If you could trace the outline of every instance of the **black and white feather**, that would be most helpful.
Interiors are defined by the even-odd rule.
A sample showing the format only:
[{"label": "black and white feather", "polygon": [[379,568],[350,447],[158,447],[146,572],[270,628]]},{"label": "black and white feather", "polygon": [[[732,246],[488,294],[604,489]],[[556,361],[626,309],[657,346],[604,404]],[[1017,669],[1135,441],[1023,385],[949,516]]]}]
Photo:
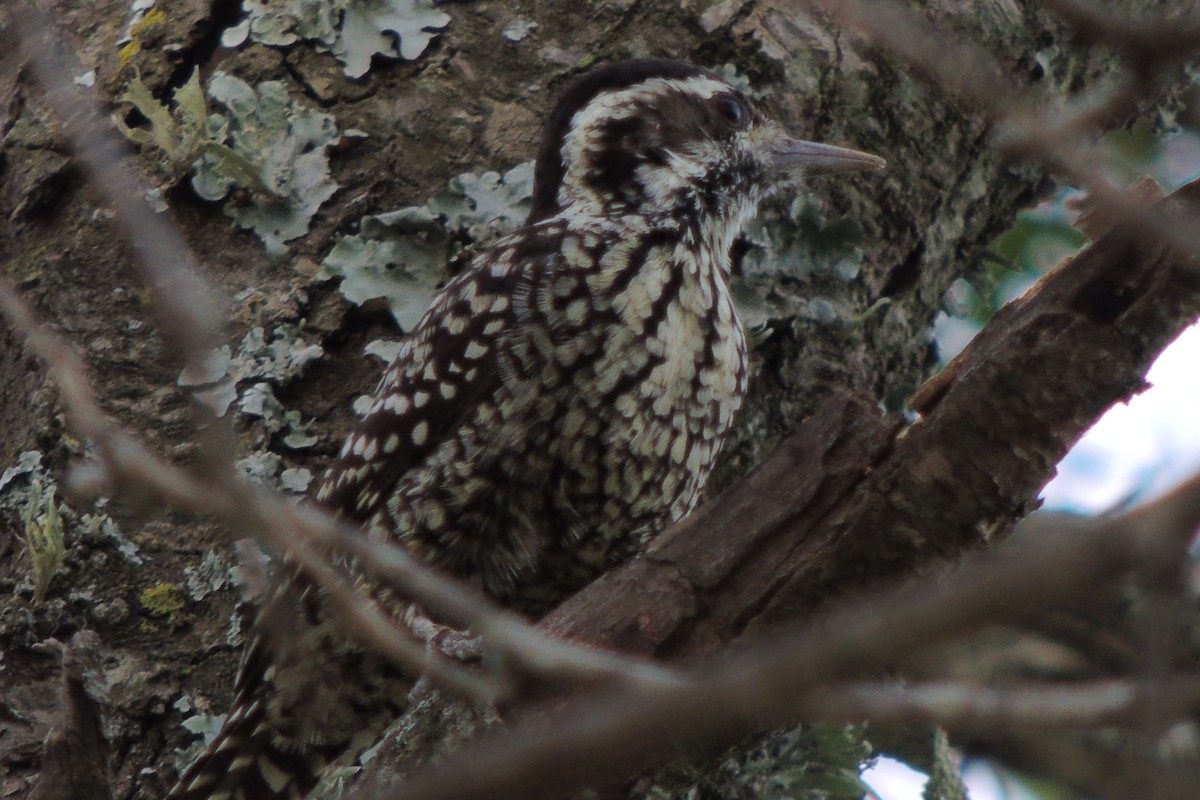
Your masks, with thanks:
[{"label": "black and white feather", "polygon": [[[694,508],[747,388],[746,339],[729,287],[731,245],[762,199],[805,174],[879,166],[876,157],[792,139],[757,112],[739,90],[707,70],[674,62],[633,60],[592,71],[568,89],[547,123],[536,169],[534,204],[527,226],[480,254],[440,292],[384,375],[366,415],[322,480],[316,500],[363,525],[369,536],[403,545],[527,614],[541,614]],[[337,637],[311,587],[292,587],[262,613],[294,608],[299,631],[288,649],[257,644],[248,655],[227,729],[171,797],[298,798],[311,788],[322,765],[373,717],[403,704],[402,683],[388,684],[387,669]],[[319,665],[303,675],[291,663],[308,660]],[[285,686],[285,672],[302,687]]]}]

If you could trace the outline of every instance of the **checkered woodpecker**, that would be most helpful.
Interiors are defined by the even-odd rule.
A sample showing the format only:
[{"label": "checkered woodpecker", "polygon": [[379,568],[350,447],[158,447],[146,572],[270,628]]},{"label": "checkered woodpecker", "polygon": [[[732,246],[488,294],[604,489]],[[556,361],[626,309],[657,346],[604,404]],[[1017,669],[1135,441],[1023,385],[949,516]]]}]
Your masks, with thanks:
[{"label": "checkered woodpecker", "polygon": [[[672,61],[638,60],[601,67],[568,88],[547,123],[537,160],[533,208],[526,226],[478,255],[437,296],[386,371],[365,418],[321,480],[317,501],[362,524],[369,536],[403,545],[513,607],[539,615],[694,508],[747,388],[747,362],[744,330],[729,289],[732,244],[763,199],[805,176],[880,167],[883,160],[867,154],[790,138],[727,81],[703,69]],[[372,659],[337,637],[318,607],[300,621],[312,650],[292,660],[311,661],[300,688],[281,685],[287,669],[260,644],[250,649],[226,728],[170,796],[179,799],[303,797],[328,757],[349,746],[352,737],[403,706],[403,688],[362,665]]]}]

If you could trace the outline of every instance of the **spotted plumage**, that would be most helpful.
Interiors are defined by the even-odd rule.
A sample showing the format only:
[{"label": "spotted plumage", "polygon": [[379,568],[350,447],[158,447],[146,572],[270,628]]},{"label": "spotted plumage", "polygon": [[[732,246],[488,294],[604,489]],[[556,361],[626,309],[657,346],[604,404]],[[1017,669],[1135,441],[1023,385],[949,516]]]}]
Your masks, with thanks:
[{"label": "spotted plumage", "polygon": [[[595,70],[569,88],[548,121],[538,158],[533,205],[527,226],[481,253],[439,293],[383,376],[367,414],[322,480],[316,500],[361,523],[370,537],[403,545],[515,608],[538,615],[694,508],[747,388],[746,340],[729,288],[730,247],[763,198],[803,175],[880,166],[875,156],[790,139],[726,81],[695,66],[663,61],[632,61]],[[293,598],[266,604],[264,611],[301,608],[304,648],[251,647],[239,684],[234,715],[202,764],[186,775],[173,797],[299,797],[309,790],[319,767],[375,716],[385,716],[402,706],[404,692],[381,677],[388,671],[335,636],[311,587],[292,586]],[[281,672],[304,659],[327,665],[299,678],[306,692],[282,688]]]}]

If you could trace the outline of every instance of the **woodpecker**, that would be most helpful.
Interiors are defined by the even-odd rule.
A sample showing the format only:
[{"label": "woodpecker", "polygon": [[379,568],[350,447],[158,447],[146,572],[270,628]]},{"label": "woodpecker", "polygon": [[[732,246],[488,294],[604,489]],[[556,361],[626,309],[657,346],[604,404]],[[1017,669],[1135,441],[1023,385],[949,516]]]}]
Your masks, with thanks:
[{"label": "woodpecker", "polygon": [[[763,200],[809,176],[883,167],[877,155],[791,138],[729,82],[706,69],[672,61],[632,60],[597,68],[567,88],[546,124],[537,158],[532,208],[526,226],[480,253],[438,294],[382,377],[368,412],[321,480],[315,501],[362,525],[367,536],[403,546],[510,606],[537,617],[693,509],[745,395],[748,376],[746,338],[729,289],[732,245]],[[299,631],[285,649],[253,642],[244,658],[232,709],[219,736],[171,792],[171,800],[300,798],[310,791],[326,762],[404,707],[404,690],[392,671],[341,638],[320,606],[319,592],[297,580],[291,586]],[[404,610],[385,590],[374,595],[393,614]]]}]

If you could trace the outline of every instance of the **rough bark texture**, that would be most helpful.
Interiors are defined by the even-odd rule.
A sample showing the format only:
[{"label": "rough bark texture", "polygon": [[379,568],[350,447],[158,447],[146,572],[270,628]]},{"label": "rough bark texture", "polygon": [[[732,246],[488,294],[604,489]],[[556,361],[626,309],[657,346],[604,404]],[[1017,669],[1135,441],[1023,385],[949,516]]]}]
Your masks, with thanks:
[{"label": "rough bark texture", "polygon": [[[794,619],[861,584],[876,583],[991,541],[1034,505],[1045,476],[1101,411],[1137,391],[1152,360],[1182,327],[1200,316],[1200,274],[1193,259],[1178,256],[1145,235],[1114,231],[1056,269],[1023,298],[1004,307],[967,350],[916,396],[922,418],[897,437],[901,420],[883,417],[860,397],[834,396],[756,470],[654,542],[644,557],[605,576],[558,608],[543,624],[566,636],[630,651],[672,657],[700,656],[782,619]],[[1193,183],[1169,201],[1191,216],[1200,208],[1200,184]]]},{"label": "rough bark texture", "polygon": [[[882,414],[861,396],[840,395],[829,398],[798,430],[744,479],[654,541],[642,558],[609,573],[556,609],[542,624],[564,637],[630,652],[686,660],[714,654],[731,643],[753,641],[782,622],[802,618],[841,594],[894,580],[1002,537],[1010,523],[1034,505],[1044,477],[1100,411],[1141,388],[1140,376],[1180,328],[1200,316],[1200,276],[1195,259],[1174,254],[1146,234],[1114,231],[1056,269],[1023,298],[1005,307],[952,365],[923,387],[914,402],[924,416],[898,436],[903,420]],[[462,739],[471,714],[445,715],[445,704],[435,697],[416,709],[401,730],[445,728],[440,743]],[[430,759],[435,748],[419,747],[397,734],[367,770],[371,779],[400,765],[405,771]],[[1194,217],[1200,207],[1200,183],[1193,183],[1167,201],[1177,210]],[[988,744],[1003,751],[1021,750],[1022,738],[997,735]],[[1116,674],[1137,668],[1135,657]],[[1053,772],[1043,759],[1035,761],[1043,772]],[[845,679],[860,667],[848,664]]]},{"label": "rough bark texture", "polygon": [[[821,456],[845,468],[795,489],[813,496],[812,517],[863,478],[863,468],[886,455],[890,422],[853,445],[837,431],[874,402],[897,409],[933,368],[928,332],[948,285],[971,271],[980,250],[1049,185],[1036,171],[1006,168],[988,147],[985,121],[923,85],[885,55],[791,9],[762,2],[660,4],[625,0],[587,4],[477,2],[444,6],[452,22],[416,62],[377,62],[363,80],[347,80],[335,60],[308,47],[220,49],[219,33],[238,18],[237,1],[160,3],[167,16],[140,34],[141,49],[123,65],[117,42],[126,30],[128,3],[46,1],[103,98],[118,97],[135,70],[164,98],[198,67],[207,75],[218,66],[249,81],[285,80],[291,93],[335,114],[340,129],[364,129],[369,145],[348,144],[332,161],[340,189],[284,260],[270,258],[250,233],[232,230],[221,211],[182,186],[167,193],[173,214],[228,297],[231,342],[251,327],[304,320],[303,335],[324,345],[327,355],[280,397],[315,423],[320,445],[285,462],[319,472],[353,422],[349,401],[371,387],[377,374],[360,355],[363,342],[394,332],[382,313],[348,308],[334,287],[314,281],[314,266],[363,213],[421,203],[459,172],[504,169],[533,156],[541,121],[561,86],[585,64],[628,56],[667,56],[709,65],[735,64],[767,98],[764,105],[796,133],[878,152],[892,164],[885,176],[813,184],[827,222],[854,221],[865,257],[855,277],[779,278],[771,289],[793,310],[771,324],[772,335],[756,349],[752,399],[718,481],[725,485],[760,461],[828,397],[850,389],[864,400],[833,402],[813,422],[826,433],[801,449],[789,444],[765,470]],[[179,583],[209,548],[230,555],[232,533],[170,511],[126,506],[111,511],[146,559],[140,566],[121,558],[110,539],[77,533],[77,519],[68,518],[67,558],[42,605],[32,604],[28,562],[13,518],[0,519],[0,698],[0,795],[31,797],[47,734],[61,707],[57,664],[31,645],[87,627],[97,631],[111,693],[104,707],[115,798],[158,797],[171,784],[175,751],[195,738],[179,726],[190,713],[178,700],[217,714],[224,710],[238,654],[225,640],[235,593],[225,589],[164,617],[145,602],[147,588]],[[175,385],[180,366],[147,322],[152,299],[125,268],[131,254],[70,163],[58,124],[39,109],[38,92],[6,46],[0,76],[0,267],[84,353],[103,404],[121,421],[182,462],[195,457],[187,403]],[[1113,67],[1110,54],[1072,46],[1063,27],[1033,2],[993,3],[927,3],[927,13],[948,32],[980,42],[1010,69],[1014,82],[1063,92],[1092,86]],[[5,330],[0,355],[0,470],[36,447],[57,476],[85,450],[65,429],[45,373]],[[1073,370],[1104,369],[1113,396],[1136,385],[1152,343],[1144,340],[1139,359],[1110,363],[1104,337],[1096,359],[1076,362],[1066,348],[1011,380],[1011,393],[991,399],[1001,412],[1052,377],[1091,379]],[[907,570],[919,560],[913,542],[896,546],[870,539],[833,564],[819,583],[832,594],[874,579],[879,560]],[[1126,318],[1134,333],[1152,322],[1153,303],[1111,310],[1081,301],[1080,314],[1102,324]],[[990,527],[1004,524],[1041,478],[1032,475],[985,516]],[[672,640],[669,652],[699,651],[731,636],[714,630]],[[239,444],[248,453],[273,442],[261,424],[242,423]],[[949,557],[979,535],[960,531],[922,546]],[[500,32],[516,18],[538,23],[533,36],[512,44]],[[952,484],[910,463],[893,474],[935,476],[947,499],[966,496]],[[1035,458],[1045,472],[1068,435]],[[792,589],[788,614],[815,604]],[[1004,445],[983,437],[962,442],[963,450]],[[1109,402],[1097,393],[1076,427]],[[1060,330],[1052,323],[1027,335],[1040,339]],[[1047,63],[1033,57],[1050,46],[1060,48]]]}]

